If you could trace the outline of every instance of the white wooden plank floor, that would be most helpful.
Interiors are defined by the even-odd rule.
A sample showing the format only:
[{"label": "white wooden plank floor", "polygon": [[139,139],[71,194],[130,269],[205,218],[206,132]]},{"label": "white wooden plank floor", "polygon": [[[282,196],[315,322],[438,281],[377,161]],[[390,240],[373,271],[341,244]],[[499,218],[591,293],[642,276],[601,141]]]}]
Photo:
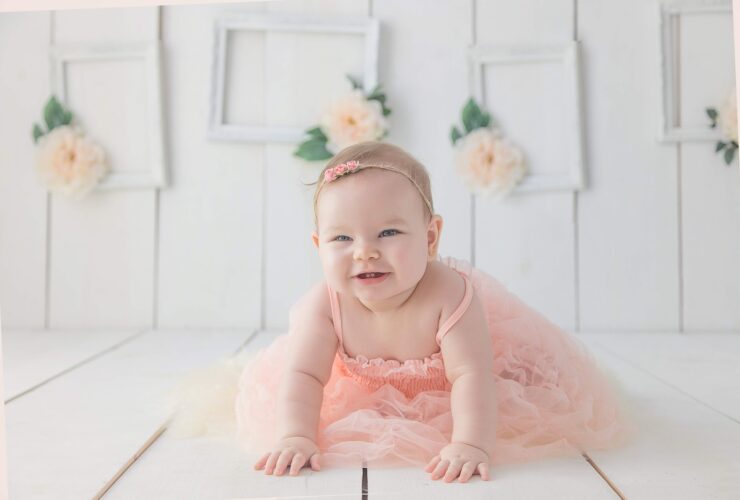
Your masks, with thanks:
[{"label": "white wooden plank floor", "polygon": [[270,343],[278,333],[237,331],[61,332],[3,331],[9,478],[10,499],[91,498],[101,493],[104,499],[343,498],[635,498],[656,499],[740,498],[740,366],[740,334],[615,333],[578,335],[604,367],[614,374],[627,392],[638,429],[633,441],[623,449],[589,453],[588,457],[549,460],[494,468],[490,483],[475,475],[468,484],[433,482],[423,470],[415,468],[379,470],[348,469],[302,470],[299,476],[268,476],[251,468],[257,457],[244,454],[230,439],[214,437],[180,439],[159,431],[167,416],[161,402],[182,373],[233,353],[242,346],[253,351]]}]

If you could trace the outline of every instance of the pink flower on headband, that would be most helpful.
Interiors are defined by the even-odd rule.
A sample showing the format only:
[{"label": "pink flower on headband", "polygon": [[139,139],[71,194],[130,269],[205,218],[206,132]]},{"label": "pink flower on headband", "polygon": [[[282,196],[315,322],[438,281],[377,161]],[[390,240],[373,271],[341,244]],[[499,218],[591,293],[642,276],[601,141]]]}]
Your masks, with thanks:
[{"label": "pink flower on headband", "polygon": [[326,182],[330,182],[343,175],[357,171],[359,167],[359,162],[353,160],[348,162],[337,165],[326,170],[324,176]]}]

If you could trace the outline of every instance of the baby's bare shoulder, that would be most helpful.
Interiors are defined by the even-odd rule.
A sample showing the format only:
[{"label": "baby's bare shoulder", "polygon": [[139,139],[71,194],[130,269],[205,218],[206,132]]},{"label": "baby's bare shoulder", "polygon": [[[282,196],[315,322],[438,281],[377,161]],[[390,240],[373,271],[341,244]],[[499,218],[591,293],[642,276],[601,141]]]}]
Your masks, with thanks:
[{"label": "baby's bare shoulder", "polygon": [[291,306],[290,311],[291,316],[298,315],[303,319],[319,319],[331,321],[331,307],[327,285],[325,280],[321,280],[314,285],[309,289]]},{"label": "baby's bare shoulder", "polygon": [[324,385],[329,381],[333,359],[338,345],[338,340],[334,332],[326,283],[322,281],[313,286],[297,301],[291,306],[289,316],[289,327],[290,349],[288,355],[288,369],[310,375]]},{"label": "baby's bare shoulder", "polygon": [[463,299],[465,291],[465,283],[463,278],[458,272],[446,265],[440,262],[434,262],[432,285],[435,300],[441,306],[440,311],[440,325],[444,323],[447,319],[457,308]]}]

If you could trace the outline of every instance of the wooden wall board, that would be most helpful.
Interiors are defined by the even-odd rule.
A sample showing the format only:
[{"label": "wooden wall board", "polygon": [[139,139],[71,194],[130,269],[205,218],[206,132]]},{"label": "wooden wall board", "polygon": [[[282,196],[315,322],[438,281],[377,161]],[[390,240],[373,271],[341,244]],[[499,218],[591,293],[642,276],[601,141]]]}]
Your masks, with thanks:
[{"label": "wooden wall board", "polygon": [[[163,6],[162,11],[162,37],[165,42],[164,70],[170,90],[166,95],[166,119],[171,162],[175,166],[170,187],[159,193],[159,208],[157,263],[156,326],[160,328],[246,328],[259,326],[261,311],[260,299],[262,294],[261,273],[263,262],[261,239],[263,228],[263,179],[264,145],[215,142],[207,140],[209,72],[212,54],[213,24],[225,11],[249,12],[262,6],[253,4],[236,6],[211,5]],[[255,99],[264,98],[259,78],[240,78],[236,81]]]},{"label": "wooden wall board", "polygon": [[0,60],[3,68],[0,80],[0,108],[9,119],[0,120],[0,307],[5,328],[42,328],[46,325],[47,219],[47,194],[36,175],[35,164],[36,152],[31,133],[33,123],[43,124],[43,109],[50,92],[48,51],[50,12],[37,13],[20,12],[0,14]]}]

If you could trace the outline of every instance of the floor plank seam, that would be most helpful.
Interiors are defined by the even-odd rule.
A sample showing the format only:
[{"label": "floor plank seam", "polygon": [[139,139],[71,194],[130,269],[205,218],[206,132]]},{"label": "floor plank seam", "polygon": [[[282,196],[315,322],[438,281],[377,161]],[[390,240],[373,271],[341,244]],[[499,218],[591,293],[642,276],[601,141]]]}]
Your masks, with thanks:
[{"label": "floor plank seam", "polygon": [[6,405],[23,396],[30,393],[56,379],[98,358],[115,350],[152,330],[145,329],[136,333],[109,347],[89,357],[84,359],[69,367],[53,375],[25,390],[11,397],[4,401]]},{"label": "floor plank seam", "polygon": [[243,343],[237,347],[235,351],[233,352],[232,356],[240,353],[245,349],[246,349],[252,340],[257,337],[257,335],[259,331],[258,329],[253,329]]},{"label": "floor plank seam", "polygon": [[362,500],[368,500],[369,491],[368,484],[368,470],[366,466],[363,466],[361,489]]},{"label": "floor plank seam", "polygon": [[582,455],[589,464],[602,478],[614,492],[618,495],[621,500],[627,500],[623,493],[619,489],[601,469],[591,457],[586,453],[582,453]]},{"label": "floor plank seam", "polygon": [[125,473],[159,438],[166,430],[170,420],[169,419],[159,427],[159,428],[144,444],[116,473],[93,498],[96,500],[100,500],[111,488]]},{"label": "floor plank seam", "polygon": [[710,410],[732,421],[732,422],[740,424],[740,420],[713,407],[689,393],[654,374],[641,366],[606,347],[598,341],[595,345],[620,360],[669,387],[686,396]]},{"label": "floor plank seam", "polygon": [[[115,484],[126,472],[161,436],[167,429],[172,417],[171,415],[139,449],[113,476],[94,497],[94,500],[100,500]],[[252,330],[246,339],[235,350],[232,354],[232,357],[244,349],[257,335],[258,330]]]}]

